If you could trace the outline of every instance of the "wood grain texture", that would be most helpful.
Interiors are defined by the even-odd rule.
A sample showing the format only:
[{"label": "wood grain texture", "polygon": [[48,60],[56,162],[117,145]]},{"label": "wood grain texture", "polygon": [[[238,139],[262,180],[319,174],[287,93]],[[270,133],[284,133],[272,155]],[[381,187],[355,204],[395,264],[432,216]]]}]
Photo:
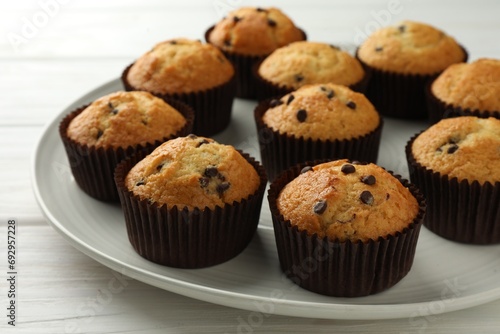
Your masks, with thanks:
[{"label": "wood grain texture", "polygon": [[[500,326],[500,301],[457,312],[406,319],[373,321],[329,321],[271,315],[256,319],[252,312],[210,304],[171,293],[122,276],[89,258],[72,247],[45,222],[31,189],[30,166],[34,148],[45,125],[75,100],[90,90],[119,76],[123,68],[160,40],[182,36],[202,39],[205,29],[221,18],[229,8],[246,5],[264,5],[262,1],[225,0],[141,1],[126,0],[98,1],[62,1],[43,25],[30,37],[23,36],[23,25],[43,11],[43,5],[57,0],[0,2],[0,131],[0,259],[6,259],[6,218],[13,217],[19,221],[19,239],[18,324],[15,329],[7,325],[2,311],[0,319],[0,333],[238,333],[334,333],[497,333]],[[500,2],[494,0],[464,1],[398,0],[399,12],[386,16],[390,0],[324,1],[294,1],[276,0],[264,4],[283,8],[308,34],[309,39],[340,45],[352,51],[360,37],[382,23],[396,22],[406,18],[424,21],[436,25],[457,38],[469,51],[471,61],[480,57],[500,57],[500,46],[498,42]],[[6,298],[5,279],[0,285],[0,308],[4,309]],[[14,33],[26,40],[16,48],[11,42]],[[252,320],[258,325],[248,326]],[[2,269],[0,277],[7,271]]]}]

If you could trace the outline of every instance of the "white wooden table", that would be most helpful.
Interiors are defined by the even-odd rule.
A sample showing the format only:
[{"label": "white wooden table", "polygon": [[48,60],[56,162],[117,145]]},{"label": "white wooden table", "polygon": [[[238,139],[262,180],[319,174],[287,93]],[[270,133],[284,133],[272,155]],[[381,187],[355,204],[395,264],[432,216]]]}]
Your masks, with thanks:
[{"label": "white wooden table", "polygon": [[[366,333],[500,333],[500,301],[450,313],[419,318],[372,321],[320,320],[271,315],[254,327],[240,326],[250,311],[219,306],[174,294],[119,275],[73,248],[46,223],[32,193],[29,171],[33,150],[45,124],[50,121],[68,105],[91,89],[119,76],[123,68],[155,43],[164,39],[183,36],[202,39],[205,29],[219,19],[229,8],[246,5],[275,6],[283,9],[306,31],[310,40],[334,43],[352,49],[374,28],[408,18],[431,23],[452,34],[468,49],[471,60],[481,57],[500,57],[498,38],[500,31],[500,1],[414,1],[410,0],[304,1],[284,1],[260,2],[239,0],[177,1],[132,0],[94,1],[41,0],[37,1],[1,1],[0,9],[0,244],[0,333],[254,333],[294,332],[299,333],[326,332]],[[11,217],[17,221],[17,266],[18,274],[16,327],[7,325],[7,222]],[[109,286],[118,282],[115,294],[105,294]]]}]

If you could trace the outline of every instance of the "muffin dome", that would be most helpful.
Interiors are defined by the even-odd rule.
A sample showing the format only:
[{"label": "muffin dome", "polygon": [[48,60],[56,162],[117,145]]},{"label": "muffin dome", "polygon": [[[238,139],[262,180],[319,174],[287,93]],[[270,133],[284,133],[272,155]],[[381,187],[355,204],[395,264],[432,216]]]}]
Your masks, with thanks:
[{"label": "muffin dome", "polygon": [[217,206],[223,207],[226,203],[231,204],[242,200],[254,193],[259,188],[260,178],[256,170],[234,147],[217,143],[211,139],[191,135],[171,140],[163,144],[133,167],[126,177],[125,184],[129,191],[143,199],[147,199],[160,205],[166,204],[170,207],[175,206],[202,209],[206,207],[213,209]]},{"label": "muffin dome", "polygon": [[451,179],[456,177],[459,182],[466,179],[470,183],[477,181],[481,184],[488,182],[493,184],[500,181],[500,120],[493,118],[483,119],[471,116],[466,116],[442,120],[419,135],[412,144],[411,151],[416,161],[423,166]]},{"label": "muffin dome", "polygon": [[102,97],[94,101],[70,122],[66,133],[69,138],[82,145],[107,148],[125,148],[129,146],[142,145],[164,139],[176,133],[186,124],[186,120],[182,114],[162,100],[146,92],[133,91],[124,93],[120,91]]},{"label": "muffin dome", "polygon": [[365,242],[401,232],[415,220],[419,211],[419,205],[416,199],[408,189],[404,187],[400,181],[380,167],[374,164],[361,164],[351,163],[346,159],[321,164],[303,169],[302,173],[286,185],[280,193],[277,199],[277,207],[285,220],[289,220],[292,226],[297,226],[300,231],[307,231],[308,235],[316,234],[321,238],[326,236],[330,240],[336,240],[343,241],[348,240]]},{"label": "muffin dome", "polygon": [[382,28],[376,31],[365,40],[360,47],[357,54],[360,60],[372,67],[380,70],[389,71],[402,74],[434,74],[442,71],[452,64],[465,61],[466,55],[464,51],[454,39],[441,31],[429,25],[417,22],[409,21],[403,21],[398,24]]},{"label": "muffin dome", "polygon": [[431,86],[431,91],[433,95],[441,101],[456,107],[473,110],[486,111],[500,111],[500,60],[483,58],[470,63],[463,63],[451,65],[435,80]]},{"label": "muffin dome", "polygon": [[280,133],[292,136],[324,140],[339,140],[355,138],[368,134],[377,128],[380,123],[380,117],[373,106],[364,95],[353,91],[343,85],[327,84],[306,85],[278,100],[271,101],[271,108],[265,112],[262,119],[267,126]]},{"label": "muffin dome", "polygon": [[223,50],[248,55],[265,55],[270,53],[276,49],[292,42],[304,39],[303,33],[294,24],[289,17],[277,8],[268,8],[242,7],[231,12],[223,19],[215,25],[209,36],[208,41]]},{"label": "muffin dome", "polygon": [[263,61],[258,70],[259,76],[271,83],[296,89],[306,84],[325,83],[333,83],[348,86],[358,83],[364,78],[365,73],[359,61],[346,52],[342,51],[335,47],[327,44],[313,42],[302,41],[292,43],[276,50]]},{"label": "muffin dome", "polygon": [[219,86],[230,81],[234,74],[234,68],[219,49],[209,44],[202,44],[201,42],[187,39],[173,39],[156,44],[153,49],[143,55],[131,66],[126,79],[130,85],[137,89],[149,91],[156,94],[168,94],[198,92]]}]

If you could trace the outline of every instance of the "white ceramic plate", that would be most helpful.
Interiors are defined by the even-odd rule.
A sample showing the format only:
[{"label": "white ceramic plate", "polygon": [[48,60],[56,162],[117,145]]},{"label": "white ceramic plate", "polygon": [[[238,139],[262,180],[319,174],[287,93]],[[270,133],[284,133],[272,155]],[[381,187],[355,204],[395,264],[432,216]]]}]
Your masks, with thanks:
[{"label": "white ceramic plate", "polygon": [[[422,229],[412,270],[402,281],[392,288],[380,294],[359,298],[335,298],[315,294],[297,287],[284,277],[280,271],[267,201],[264,201],[259,228],[253,241],[243,253],[226,263],[206,269],[186,270],[164,267],[150,262],[137,255],[128,241],[123,216],[118,205],[105,204],[92,199],[81,191],[73,180],[58,132],[58,125],[61,119],[72,110],[101,96],[122,88],[119,80],[114,80],[87,94],[63,111],[47,126],[36,148],[32,166],[34,192],[41,208],[52,226],[76,248],[105,265],[124,274],[154,286],[194,298],[214,303],[258,312],[303,317],[334,319],[379,319],[427,316],[470,307],[500,298],[500,246],[471,246],[458,244],[439,238],[424,228]],[[425,124],[386,119],[378,164],[407,177],[407,169],[404,154],[404,147],[410,136],[423,128]],[[259,153],[253,118],[254,101],[235,100],[233,118],[229,128],[215,138],[220,142],[232,144],[258,158]]]}]

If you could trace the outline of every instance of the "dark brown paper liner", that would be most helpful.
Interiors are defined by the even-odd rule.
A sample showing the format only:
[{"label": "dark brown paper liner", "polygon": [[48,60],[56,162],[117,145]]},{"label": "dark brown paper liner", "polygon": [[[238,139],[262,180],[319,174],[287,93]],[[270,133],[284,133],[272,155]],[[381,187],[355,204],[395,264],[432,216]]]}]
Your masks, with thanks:
[{"label": "dark brown paper liner", "polygon": [[158,146],[165,141],[181,136],[188,135],[192,130],[194,118],[194,113],[192,109],[184,103],[173,100],[168,100],[167,103],[180,112],[186,118],[186,124],[176,133],[159,141],[152,143],[148,143],[144,145],[130,146],[126,148],[96,148],[92,146],[83,145],[71,139],[67,135],[67,130],[70,123],[74,118],[84,110],[87,106],[81,107],[72,112],[63,119],[60,124],[59,129],[60,136],[63,142],[73,176],[76,182],[81,189],[90,196],[96,199],[107,202],[118,202],[119,199],[114,182],[113,176],[116,165],[124,158],[141,151],[151,152]]},{"label": "dark brown paper liner", "polygon": [[466,180],[458,182],[457,178],[450,179],[446,176],[425,167],[416,161],[411,148],[419,133],[409,140],[406,146],[406,153],[411,181],[420,189],[426,198],[428,207],[424,223],[427,228],[436,234],[447,239],[468,244],[491,244],[500,242],[500,181],[493,184],[487,182],[482,185],[476,181],[470,183]]},{"label": "dark brown paper liner", "polygon": [[339,159],[344,158],[352,160],[365,161],[374,163],[377,161],[383,125],[383,121],[380,117],[380,123],[376,129],[369,133],[363,136],[351,139],[339,140],[322,140],[306,139],[302,137],[297,137],[279,133],[266,125],[262,120],[264,113],[269,109],[269,105],[272,99],[267,99],[259,103],[254,110],[254,117],[257,129],[262,163],[266,169],[269,180],[273,180],[282,171],[298,163],[320,159]]},{"label": "dark brown paper liner", "polygon": [[334,241],[324,238],[318,238],[316,234],[309,236],[306,231],[300,231],[282,216],[277,207],[276,201],[281,190],[298,175],[304,166],[313,166],[321,162],[317,161],[298,165],[289,169],[281,174],[271,185],[268,193],[268,197],[273,223],[278,254],[281,270],[296,284],[305,289],[320,294],[339,297],[358,297],[378,293],[391,287],[405,277],[412,267],[421,224],[425,213],[425,201],[417,188],[402,179],[398,175],[394,175],[404,186],[408,188],[418,201],[420,207],[417,217],[402,231],[391,235],[366,242]]},{"label": "dark brown paper liner", "polygon": [[426,87],[426,95],[429,118],[429,123],[432,124],[436,123],[442,119],[447,118],[463,116],[473,116],[481,118],[485,118],[492,117],[500,119],[500,111],[496,111],[478,110],[479,109],[472,110],[468,108],[464,109],[463,108],[454,106],[443,101],[436,97],[432,92],[431,86],[433,85],[431,81]]},{"label": "dark brown paper liner", "polygon": [[[370,80],[366,92],[367,98],[373,103],[375,107],[382,115],[402,119],[428,119],[427,105],[425,93],[425,86],[434,79],[443,71],[428,75],[423,75],[401,74],[377,69],[363,62],[358,56],[358,52],[356,50],[356,57],[371,74]],[[467,61],[468,55],[466,50],[462,48],[465,53],[465,57],[464,62]]]},{"label": "dark brown paper liner", "polygon": [[[258,72],[258,69],[262,61],[261,61],[253,65],[252,70],[252,74],[257,84],[256,93],[257,100],[261,101],[272,97],[285,95],[297,89],[295,88],[283,85],[278,85],[267,80],[260,76]],[[348,86],[352,90],[361,93],[365,93],[368,87],[370,81],[371,75],[371,70],[364,67],[365,76],[358,82]]]},{"label": "dark brown paper liner", "polygon": [[256,192],[245,199],[221,207],[190,210],[186,207],[182,209],[176,206],[170,207],[166,205],[160,206],[147,200],[142,200],[127,189],[124,183],[125,178],[131,168],[146,155],[140,154],[125,160],[117,166],[115,173],[115,181],[120,197],[121,205],[124,213],[129,241],[137,253],[148,260],[166,266],[181,268],[199,268],[211,266],[230,260],[244,250],[250,242],[256,230],[259,220],[262,202],[267,180],[263,167],[256,161],[245,153],[241,154],[255,168],[260,177],[260,185]]},{"label": "dark brown paper liner", "polygon": [[[260,62],[266,58],[270,54],[260,55],[246,55],[221,49],[220,50],[233,65],[236,72],[236,91],[235,96],[239,98],[251,99],[255,99],[256,97],[257,82],[252,72],[252,68],[254,64]],[[209,36],[215,26],[211,26],[205,33],[205,41],[210,44]],[[307,36],[305,32],[300,29],[303,35],[303,40],[307,40]]]},{"label": "dark brown paper liner", "polygon": [[[166,100],[173,99],[181,101],[192,107],[195,113],[194,123],[192,132],[197,135],[209,137],[224,130],[228,126],[230,122],[235,91],[235,75],[229,81],[216,87],[204,91],[187,93],[181,93],[165,94],[149,91],[148,92],[162,99]],[[123,71],[121,79],[126,91],[143,90],[133,86],[128,81],[127,76],[130,69],[133,64],[131,64]]]}]

